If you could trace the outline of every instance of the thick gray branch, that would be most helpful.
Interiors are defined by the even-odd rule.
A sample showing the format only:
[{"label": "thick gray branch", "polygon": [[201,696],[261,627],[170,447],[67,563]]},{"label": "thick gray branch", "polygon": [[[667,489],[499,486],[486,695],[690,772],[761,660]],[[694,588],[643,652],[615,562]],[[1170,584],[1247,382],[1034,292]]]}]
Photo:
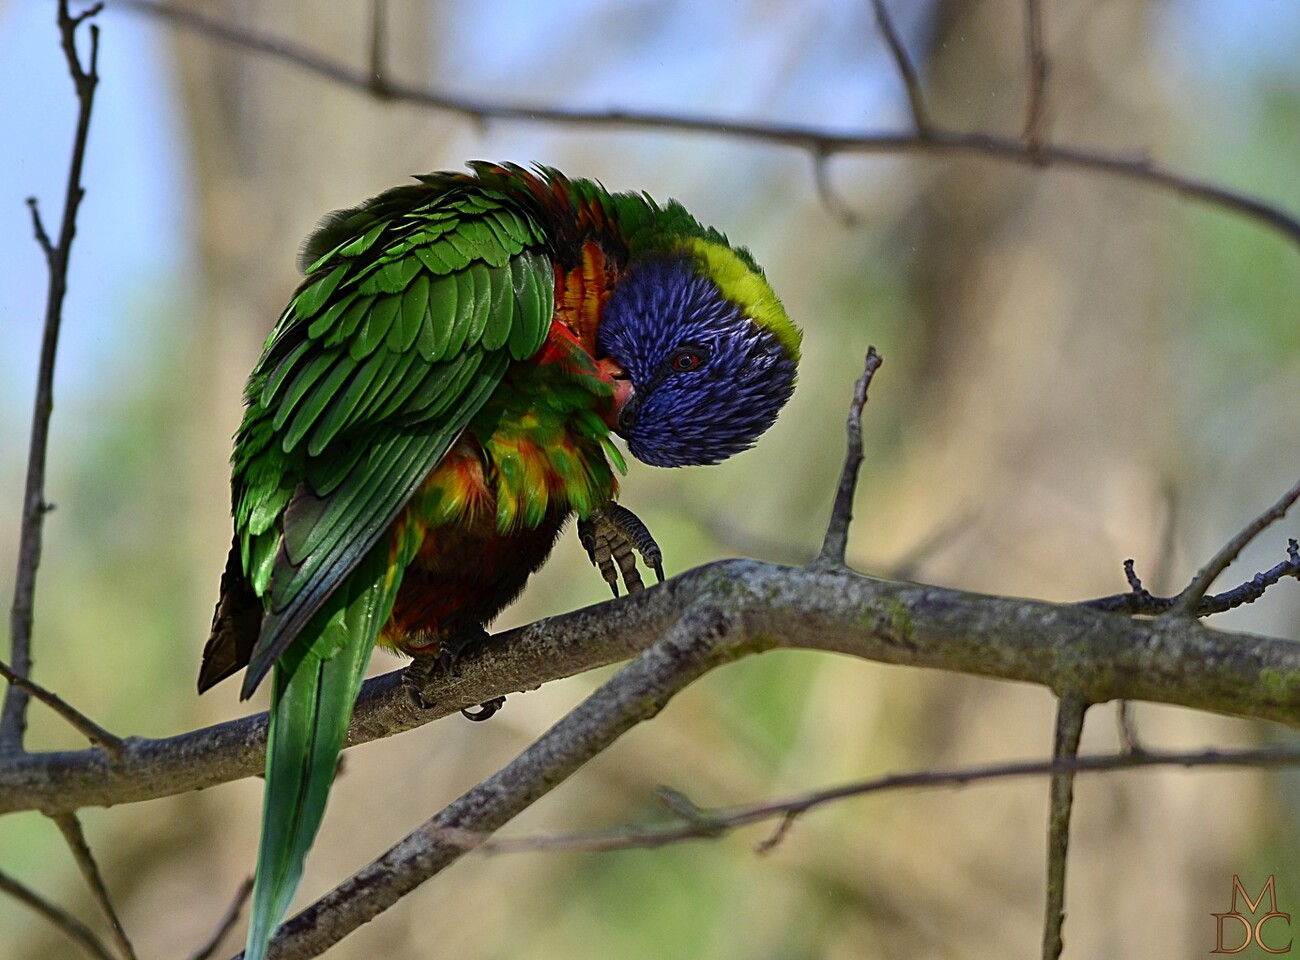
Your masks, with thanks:
[{"label": "thick gray branch", "polygon": [[315,957],[474,848],[455,839],[467,833],[487,836],[547,793],[634,726],[657,715],[671,697],[708,671],[711,665],[729,656],[737,625],[736,620],[705,604],[687,610],[660,640],[637,657],[500,771],[470,790],[363,869],[286,923],[273,942],[273,955],[279,960]]},{"label": "thick gray branch", "polygon": [[[704,603],[734,618],[749,653],[776,647],[818,649],[880,662],[937,668],[987,677],[1035,683],[1097,703],[1118,698],[1155,701],[1300,726],[1300,643],[1214,630],[1188,619],[1143,620],[1033,600],[985,596],[931,586],[878,580],[841,569],[787,567],[746,560],[727,560],[692,570],[648,591],[529,625],[499,636],[494,645],[465,657],[458,677],[440,680],[425,691],[437,706],[420,711],[401,689],[400,670],[366,683],[350,731],[353,744],[393,735],[489,699],[631,657],[648,646],[690,607]],[[137,801],[198,789],[257,774],[264,765],[265,715],[261,714],[162,740],[128,738],[121,763],[111,764],[99,749],[15,757],[0,770],[0,813],[29,809],[56,812]]]}]

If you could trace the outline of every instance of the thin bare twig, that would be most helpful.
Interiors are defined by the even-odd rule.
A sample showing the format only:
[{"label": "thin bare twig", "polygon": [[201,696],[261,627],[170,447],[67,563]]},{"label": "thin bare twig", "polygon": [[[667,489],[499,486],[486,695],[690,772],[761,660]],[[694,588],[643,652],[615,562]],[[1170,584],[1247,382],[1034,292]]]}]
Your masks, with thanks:
[{"label": "thin bare twig", "polygon": [[120,760],[125,750],[124,741],[106,730],[67,703],[61,697],[26,678],[18,675],[4,662],[0,660],[0,676],[13,686],[22,689],[54,710],[91,742],[105,751],[115,760]]},{"label": "thin bare twig", "polygon": [[93,898],[109,926],[119,953],[128,960],[137,960],[134,948],[126,934],[97,864],[87,842],[78,817],[72,813],[61,813],[50,816],[63,835],[78,867],[91,891]]},{"label": "thin bare twig", "polygon": [[1296,482],[1273,506],[1259,515],[1230,540],[1201,568],[1193,579],[1179,595],[1170,611],[1171,615],[1191,616],[1195,614],[1201,601],[1214,581],[1233,561],[1245,547],[1266,528],[1283,517],[1300,496],[1300,481]]},{"label": "thin bare twig", "polygon": [[1034,153],[1039,153],[1043,142],[1042,132],[1046,114],[1046,88],[1049,66],[1045,43],[1041,0],[1025,0],[1025,13],[1026,54],[1028,75],[1026,110],[1022,139],[1027,149]]},{"label": "thin bare twig", "polygon": [[1134,701],[1125,699],[1117,701],[1116,718],[1117,730],[1125,753],[1141,753],[1145,751],[1141,743],[1138,731]]},{"label": "thin bare twig", "polygon": [[29,209],[33,225],[33,231],[38,244],[45,256],[48,266],[52,263],[55,253],[55,249],[43,222],[37,201],[35,197],[28,197],[25,201]]},{"label": "thin bare twig", "polygon": [[776,819],[779,823],[773,834],[754,849],[763,854],[783,838],[798,817],[817,808],[846,799],[890,791],[964,787],[990,781],[1047,776],[1068,772],[1091,773],[1163,767],[1212,767],[1269,768],[1300,765],[1300,748],[1271,747],[1223,751],[1121,753],[1037,761],[1022,761],[886,775],[774,799],[721,808],[694,808],[693,817],[679,817],[668,823],[637,824],[590,832],[536,834],[498,839],[479,831],[450,828],[440,831],[441,838],[464,849],[492,855],[526,852],[601,852],[632,849],[652,849],[679,842],[720,837],[747,826]]},{"label": "thin bare twig", "polygon": [[846,227],[852,227],[860,224],[860,218],[836,192],[830,179],[829,168],[830,157],[822,152],[814,151],[812,155],[814,186],[820,201],[836,220]]},{"label": "thin bare twig", "polygon": [[227,912],[219,922],[217,928],[207,942],[191,955],[190,960],[208,960],[212,957],[239,920],[242,910],[250,895],[253,887],[253,877],[248,877],[241,884]]},{"label": "thin bare twig", "polygon": [[[1288,542],[1288,559],[1281,561],[1268,570],[1255,574],[1250,580],[1219,594],[1200,597],[1192,614],[1200,618],[1220,613],[1258,600],[1268,588],[1287,578],[1300,579],[1300,543],[1291,538]],[[1079,602],[1078,606],[1105,612],[1119,612],[1137,615],[1156,616],[1171,612],[1179,602],[1181,595],[1173,597],[1154,596],[1145,589],[1133,570],[1133,560],[1127,560],[1124,566],[1132,588],[1130,592]]]},{"label": "thin bare twig", "polygon": [[717,832],[717,828],[709,819],[701,808],[680,791],[661,785],[654,791],[658,800],[682,821],[690,825],[702,835],[709,835]]},{"label": "thin bare twig", "polygon": [[787,811],[778,822],[776,829],[765,839],[755,847],[755,853],[762,855],[769,853],[777,847],[784,839],[792,828],[797,817],[795,811]]},{"label": "thin bare twig", "polygon": [[35,892],[14,878],[0,871],[0,889],[39,914],[82,948],[87,954],[100,960],[116,960],[91,929],[79,920]]},{"label": "thin bare twig", "polygon": [[904,84],[915,129],[918,136],[925,138],[931,129],[918,76],[904,45],[894,25],[883,0],[871,0],[877,21],[899,74]]},{"label": "thin bare twig", "polygon": [[[1155,582],[1159,589],[1165,589],[1173,567],[1176,543],[1177,487],[1171,477],[1166,477],[1163,487],[1163,505],[1158,542]],[[1120,737],[1125,749],[1130,752],[1140,752],[1144,749],[1141,743],[1138,726],[1136,709],[1131,700],[1121,699],[1117,703],[1117,724]],[[1124,565],[1126,578],[1133,593],[1149,601],[1153,599],[1136,574],[1134,561],[1130,559]],[[1300,557],[1297,557],[1296,575],[1300,578]],[[1266,586],[1260,586],[1261,597]]]},{"label": "thin bare twig", "polygon": [[[622,110],[592,110],[553,108],[535,104],[506,104],[450,95],[437,90],[388,80],[385,85],[386,98],[464,117],[480,125],[490,120],[686,133],[753,141],[828,155],[856,153],[917,153],[988,158],[1041,169],[1052,165],[1130,180],[1229,211],[1271,228],[1300,248],[1300,218],[1277,206],[1220,185],[1155,165],[1146,155],[1130,156],[1060,145],[1041,145],[1030,151],[1021,139],[980,132],[962,133],[930,126],[926,133],[837,132],[809,125],[755,122],[736,118]],[[359,69],[287,39],[257,34],[194,11],[149,0],[111,0],[115,6],[136,10],[170,21],[217,40],[289,63],[336,83],[367,93],[373,86],[367,69]]]},{"label": "thin bare twig", "polygon": [[[1068,854],[1075,770],[1067,769],[1053,774],[1051,781],[1049,815],[1046,899],[1042,954],[1043,960],[1058,960],[1063,950],[1063,935],[1066,871]],[[1085,716],[1089,703],[1082,695],[1071,692],[1059,696],[1053,750],[1053,761],[1076,761]]]},{"label": "thin bare twig", "polygon": [[863,372],[856,382],[847,420],[847,451],[822,548],[814,563],[843,565],[846,557],[848,535],[860,466],[863,458],[862,425],[862,413],[870,383],[883,361],[875,347],[870,345],[865,359]]},{"label": "thin bare twig", "polygon": [[387,7],[386,0],[371,0],[371,6],[369,60],[371,85],[370,90],[376,96],[386,100],[390,93],[387,81]]},{"label": "thin bare twig", "polygon": [[[27,200],[32,216],[36,238],[47,258],[48,278],[46,309],[29,446],[20,531],[17,573],[11,615],[11,644],[10,667],[15,676],[30,677],[33,663],[31,649],[37,567],[40,561],[44,515],[50,510],[44,496],[49,427],[53,404],[53,378],[71,248],[76,228],[76,217],[84,193],[81,177],[96,86],[99,28],[91,24],[88,67],[84,68],[76,47],[76,31],[81,22],[99,12],[99,3],[74,16],[70,13],[67,0],[59,0],[57,20],[63,51],[79,103],[78,115],[67,182],[63,215],[57,244],[53,244],[43,225],[35,198]],[[19,685],[9,685],[0,714],[0,753],[22,751],[30,692]]]}]

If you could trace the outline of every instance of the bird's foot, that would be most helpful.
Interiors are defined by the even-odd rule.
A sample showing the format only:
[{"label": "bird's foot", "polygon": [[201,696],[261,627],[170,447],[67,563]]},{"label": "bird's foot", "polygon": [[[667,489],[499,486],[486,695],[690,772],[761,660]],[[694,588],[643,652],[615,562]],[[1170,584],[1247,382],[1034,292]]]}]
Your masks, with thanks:
[{"label": "bird's foot", "polygon": [[423,691],[440,667],[440,657],[433,655],[415,654],[403,674],[402,685],[408,697],[419,711],[432,708],[435,704],[423,697]]},{"label": "bird's foot", "polygon": [[577,527],[580,540],[589,557],[609,585],[615,597],[619,596],[618,585],[620,572],[628,594],[645,589],[637,566],[634,551],[640,554],[643,562],[655,572],[659,582],[663,582],[662,552],[646,526],[630,509],[611,501],[579,521]]},{"label": "bird's foot", "polygon": [[439,651],[436,657],[439,667],[449,676],[455,675],[457,663],[464,652],[471,647],[487,639],[489,634],[480,624],[473,624],[467,627],[463,626],[442,638]]},{"label": "bird's foot", "polygon": [[[419,709],[428,709],[435,705],[423,696],[423,691],[437,673],[453,677],[457,660],[466,649],[488,637],[488,632],[480,626],[464,628],[427,645],[428,653],[415,653],[403,676],[403,685],[411,699]],[[478,722],[488,719],[501,709],[505,702],[505,696],[500,696],[481,703],[476,712],[466,709],[461,711],[466,718]]]}]

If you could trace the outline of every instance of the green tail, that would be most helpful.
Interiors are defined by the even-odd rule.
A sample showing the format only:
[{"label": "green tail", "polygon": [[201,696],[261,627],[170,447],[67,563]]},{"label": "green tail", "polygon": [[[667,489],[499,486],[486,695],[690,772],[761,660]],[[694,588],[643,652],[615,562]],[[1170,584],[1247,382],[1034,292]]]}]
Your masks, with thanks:
[{"label": "green tail", "polygon": [[320,826],[354,706],[379,631],[389,614],[401,577],[402,564],[391,578],[387,569],[387,545],[381,542],[349,576],[276,665],[271,701],[261,839],[252,898],[252,910],[245,960],[264,960],[270,940],[288,910],[301,879],[305,859]]}]

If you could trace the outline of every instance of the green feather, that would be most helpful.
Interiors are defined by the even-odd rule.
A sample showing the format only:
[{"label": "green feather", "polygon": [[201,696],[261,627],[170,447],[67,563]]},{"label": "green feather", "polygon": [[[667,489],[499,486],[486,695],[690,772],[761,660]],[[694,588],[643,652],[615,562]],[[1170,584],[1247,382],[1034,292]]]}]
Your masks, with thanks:
[{"label": "green feather", "polygon": [[[324,377],[336,366],[337,354],[330,352],[316,355],[307,360],[286,388],[275,407],[275,415],[272,422],[273,428],[278,431],[282,429],[285,423],[294,412],[302,398]],[[292,447],[284,447],[286,452]]]},{"label": "green feather", "polygon": [[392,353],[380,352],[372,355],[354,369],[346,387],[336,396],[331,399],[330,404],[316,426],[308,446],[308,455],[317,457],[325,451],[330,443],[353,418],[358,407],[381,372],[391,369]]},{"label": "green feather", "polygon": [[[343,433],[349,428],[363,422],[367,411],[372,408],[378,396],[392,389],[392,375],[399,365],[407,364],[407,359],[404,355],[396,354],[385,350],[377,351],[365,363],[376,362],[375,375],[354,400],[352,396],[345,394],[335,404],[339,409],[329,411],[334,415],[332,422],[336,420],[336,426],[331,427],[336,435]],[[314,488],[323,495],[326,491],[319,487]]]},{"label": "green feather", "polygon": [[355,702],[379,631],[389,614],[401,579],[401,566],[393,577],[388,576],[386,548],[376,548],[357,566],[350,581],[356,586],[337,592],[302,633],[314,640],[292,647],[277,666],[271,702],[261,840],[255,877],[246,960],[264,960],[271,936],[287,912],[300,881],[305,859],[320,826]]},{"label": "green feather", "polygon": [[302,318],[310,318],[316,314],[345,276],[347,272],[346,266],[338,266],[323,278],[308,285],[299,293],[294,302],[294,307],[298,316]]},{"label": "green feather", "polygon": [[548,305],[544,302],[542,294],[538,287],[535,266],[517,258],[511,265],[514,282],[514,291],[521,318],[528,318],[523,322],[531,327],[535,326],[544,312],[549,313]]},{"label": "green feather", "polygon": [[471,262],[472,258],[464,253],[450,242],[450,237],[445,235],[427,248],[431,256],[446,265],[445,273],[464,269]]},{"label": "green feather", "polygon": [[378,239],[387,225],[386,222],[380,221],[358,238],[339,248],[339,254],[351,258],[359,257],[368,251]]},{"label": "green feather", "polygon": [[[431,332],[430,337],[439,345],[434,359],[443,359],[453,352],[451,344],[458,343],[463,344],[468,327],[468,311],[462,311],[460,305],[459,282],[452,277],[441,277],[430,286],[428,309],[430,316],[430,322],[436,323],[440,329],[435,333]],[[462,330],[457,340],[457,328]]]},{"label": "green feather", "polygon": [[361,295],[359,291],[351,290],[337,297],[325,310],[314,317],[307,329],[308,337],[312,339],[322,339],[334,326],[347,308],[353,304]]},{"label": "green feather", "polygon": [[607,433],[599,439],[600,440],[603,451],[621,475],[626,476],[627,472],[627,465],[621,453]]},{"label": "green feather", "polygon": [[392,387],[383,397],[381,402],[377,402],[370,414],[381,421],[401,415],[403,406],[414,392],[433,373],[420,362],[418,355],[414,352],[403,355],[403,365],[397,366],[391,379]]},{"label": "green feather", "polygon": [[249,546],[249,555],[245,563],[250,581],[256,591],[264,591],[270,579],[277,550],[278,542],[276,537],[262,535],[251,539]]},{"label": "green feather", "polygon": [[[500,284],[494,282],[494,270],[477,264],[469,268],[475,283],[476,304],[475,321],[477,325],[480,315],[483,317],[482,342],[485,349],[498,350],[507,343],[514,328],[523,324],[517,324],[514,310],[494,309],[495,304],[501,301],[493,295]],[[472,337],[475,328],[470,328]]]},{"label": "green feather", "polygon": [[437,276],[444,276],[453,272],[453,266],[442,258],[431,242],[430,244],[413,249],[413,253],[430,272]]},{"label": "green feather", "polygon": [[269,405],[272,399],[279,391],[290,374],[295,372],[297,363],[312,346],[309,341],[305,340],[300,343],[284,357],[262,383],[261,390],[249,395],[251,400],[263,406]]},{"label": "green feather", "polygon": [[447,343],[450,337],[450,329],[434,311],[431,302],[426,298],[424,313],[417,337],[415,345],[422,359],[427,363],[431,363],[445,356]]},{"label": "green feather", "polygon": [[418,386],[406,399],[406,412],[408,416],[421,418],[428,417],[432,405],[449,396],[454,399],[457,395],[456,389],[462,378],[471,375],[481,359],[479,354],[467,353],[437,365],[428,375],[423,377]]},{"label": "green feather", "polygon": [[390,330],[386,345],[390,351],[405,352],[411,348],[415,341],[424,317],[429,297],[430,281],[427,273],[420,272],[408,286],[402,297],[400,314]]},{"label": "green feather", "polygon": [[357,329],[368,316],[376,298],[369,295],[364,296],[358,295],[348,308],[341,314],[339,319],[322,342],[322,346],[333,346],[347,342],[355,333]]},{"label": "green feather", "polygon": [[512,311],[514,318],[508,343],[511,355],[518,359],[523,359],[537,352],[545,342],[554,308],[554,278],[553,269],[549,261],[539,255],[516,258],[511,264],[511,272],[517,279],[522,275],[525,283],[530,289],[530,293],[519,300],[520,310]]},{"label": "green feather", "polygon": [[467,342],[474,342],[476,338],[471,334],[475,313],[475,286],[472,278],[467,271],[460,271],[447,279],[446,283],[454,285],[457,304],[454,323],[450,337],[447,350],[449,356],[455,356],[464,348]]},{"label": "green feather", "polygon": [[349,353],[353,360],[360,361],[374,351],[387,336],[392,323],[401,309],[402,298],[395,295],[379,296],[359,328],[349,341]]},{"label": "green feather", "polygon": [[258,501],[250,512],[246,522],[247,530],[251,535],[260,535],[271,529],[275,522],[286,507],[292,492],[289,487],[279,487],[274,493]]},{"label": "green feather", "polygon": [[343,357],[337,357],[328,374],[298,406],[281,442],[283,451],[288,453],[297,447],[315,422],[330,405],[343,382],[351,375],[355,367]]},{"label": "green feather", "polygon": [[503,249],[511,251],[519,251],[530,237],[517,217],[503,210],[485,216],[483,222],[493,234],[499,246]]}]

